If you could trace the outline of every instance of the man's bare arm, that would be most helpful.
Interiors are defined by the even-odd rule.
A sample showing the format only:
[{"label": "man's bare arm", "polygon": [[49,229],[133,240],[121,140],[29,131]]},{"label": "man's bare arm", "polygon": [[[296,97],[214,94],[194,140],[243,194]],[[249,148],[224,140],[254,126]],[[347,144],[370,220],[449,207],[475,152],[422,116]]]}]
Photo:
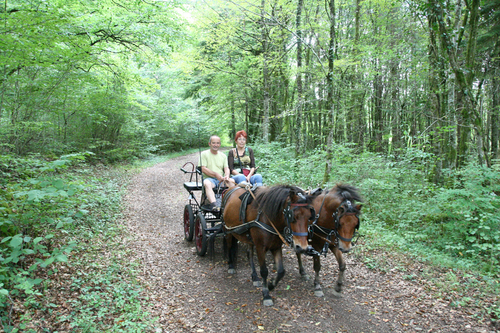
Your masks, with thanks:
[{"label": "man's bare arm", "polygon": [[211,170],[204,166],[201,167],[203,173],[210,177],[215,178],[220,181],[223,179],[222,175],[221,175],[218,173]]}]

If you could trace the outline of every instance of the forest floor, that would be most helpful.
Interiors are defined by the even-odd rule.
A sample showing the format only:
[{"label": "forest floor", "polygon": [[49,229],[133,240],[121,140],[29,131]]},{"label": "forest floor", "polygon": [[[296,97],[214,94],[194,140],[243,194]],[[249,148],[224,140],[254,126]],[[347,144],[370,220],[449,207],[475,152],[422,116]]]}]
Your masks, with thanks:
[{"label": "forest floor", "polygon": [[[126,200],[125,223],[130,232],[128,238],[123,240],[134,255],[129,259],[142,263],[137,277],[144,285],[151,308],[147,309],[157,319],[156,332],[308,332],[496,332],[495,328],[489,319],[479,320],[480,306],[469,306],[451,301],[459,298],[461,278],[453,282],[440,284],[435,282],[449,273],[410,259],[405,255],[379,250],[366,249],[361,241],[352,253],[345,255],[348,266],[346,271],[342,297],[335,297],[333,288],[338,272],[338,266],[332,253],[322,260],[322,283],[325,297],[314,297],[312,281],[305,281],[299,276],[296,255],[286,247],[284,251],[286,275],[271,294],[275,304],[270,307],[263,306],[261,289],[252,285],[245,247],[241,246],[236,275],[228,274],[220,237],[216,239],[214,256],[198,257],[193,243],[183,239],[183,210],[189,196],[182,184],[189,179],[179,170],[186,161],[196,162],[197,154],[191,154],[149,167],[134,177],[128,189]],[[313,276],[312,261],[306,258],[306,270]]]}]

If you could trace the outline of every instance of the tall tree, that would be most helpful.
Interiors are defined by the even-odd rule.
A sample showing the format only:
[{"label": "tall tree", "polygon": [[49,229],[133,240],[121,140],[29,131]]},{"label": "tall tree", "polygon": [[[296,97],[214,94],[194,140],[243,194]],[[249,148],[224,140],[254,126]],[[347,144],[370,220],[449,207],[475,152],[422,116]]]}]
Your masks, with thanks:
[{"label": "tall tree", "polygon": [[[456,165],[461,166],[465,163],[468,150],[468,145],[471,140],[471,128],[474,128],[476,134],[478,158],[481,164],[486,159],[489,165],[487,154],[486,156],[483,143],[485,138],[482,120],[479,114],[477,103],[477,96],[475,96],[473,86],[476,76],[477,67],[476,62],[476,45],[478,33],[479,13],[479,0],[473,0],[466,3],[463,17],[458,9],[455,15],[455,22],[456,26],[447,23],[447,18],[450,14],[448,7],[444,1],[438,0],[429,0],[429,16],[436,19],[435,20],[439,34],[438,34],[442,47],[446,52],[448,63],[455,76],[455,81],[457,85],[456,101],[459,112],[456,116],[458,117],[458,146]],[[457,8],[460,9],[461,1],[458,1]],[[468,31],[467,37],[463,32]]]},{"label": "tall tree", "polygon": [[261,15],[260,19],[261,27],[261,38],[263,59],[261,60],[263,61],[262,68],[263,68],[262,75],[263,104],[262,137],[265,143],[269,142],[269,125],[270,121],[269,116],[270,99],[269,88],[269,51],[268,32],[268,28],[266,22],[266,0],[261,0]]},{"label": "tall tree", "polygon": [[328,73],[326,78],[327,90],[327,97],[326,108],[329,114],[327,115],[326,127],[329,131],[326,147],[327,153],[327,158],[325,172],[323,179],[323,185],[329,182],[332,166],[333,150],[334,122],[333,120],[335,116],[334,91],[334,77],[333,79],[334,71],[335,49],[335,40],[336,36],[335,23],[335,0],[328,0],[329,27],[328,62]]},{"label": "tall tree", "polygon": [[296,155],[301,155],[304,149],[303,136],[303,124],[302,126],[303,118],[303,113],[304,101],[302,81],[302,31],[301,24],[302,14],[303,0],[298,0],[297,4],[296,19],[296,27],[297,49],[297,76],[296,80],[297,90],[297,100],[296,107],[297,113],[296,117],[295,134],[296,139],[295,146],[295,151]]}]

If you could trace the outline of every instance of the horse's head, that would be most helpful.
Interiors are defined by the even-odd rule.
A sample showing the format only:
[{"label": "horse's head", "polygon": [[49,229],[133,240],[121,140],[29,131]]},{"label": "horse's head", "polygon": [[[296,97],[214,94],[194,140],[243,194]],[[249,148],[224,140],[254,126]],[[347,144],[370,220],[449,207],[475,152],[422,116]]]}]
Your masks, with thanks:
[{"label": "horse's head", "polygon": [[362,205],[360,204],[354,205],[351,201],[346,199],[339,206],[336,211],[333,215],[335,222],[335,233],[338,240],[338,247],[343,253],[349,252],[352,248],[352,240],[356,234],[356,232],[359,228],[360,224],[359,215],[361,211]]},{"label": "horse's head", "polygon": [[356,188],[348,185],[336,185],[333,189],[318,197],[314,202],[319,215],[318,219],[314,222],[319,226],[318,231],[322,233],[325,237],[330,238],[334,241],[334,245],[340,249],[344,253],[349,252],[352,248],[352,240],[357,234],[360,224],[359,214],[361,213],[362,205],[354,202],[361,202],[362,198],[358,193]]},{"label": "horse's head", "polygon": [[285,210],[285,219],[290,232],[286,233],[288,243],[289,242],[297,253],[303,253],[309,255],[315,255],[317,253],[312,246],[308,244],[308,234],[309,236],[308,227],[310,221],[314,220],[316,214],[312,202],[312,198],[299,189],[291,189],[289,195],[290,199],[289,204]]}]

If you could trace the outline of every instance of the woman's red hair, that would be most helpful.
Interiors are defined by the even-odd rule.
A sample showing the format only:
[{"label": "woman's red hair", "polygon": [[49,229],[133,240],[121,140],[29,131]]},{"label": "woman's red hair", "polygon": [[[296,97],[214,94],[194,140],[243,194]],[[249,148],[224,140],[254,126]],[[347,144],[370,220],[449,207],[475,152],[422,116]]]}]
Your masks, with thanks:
[{"label": "woman's red hair", "polygon": [[241,130],[237,132],[235,136],[235,141],[237,141],[239,137],[245,137],[243,138],[247,139],[247,133],[243,130]]}]

